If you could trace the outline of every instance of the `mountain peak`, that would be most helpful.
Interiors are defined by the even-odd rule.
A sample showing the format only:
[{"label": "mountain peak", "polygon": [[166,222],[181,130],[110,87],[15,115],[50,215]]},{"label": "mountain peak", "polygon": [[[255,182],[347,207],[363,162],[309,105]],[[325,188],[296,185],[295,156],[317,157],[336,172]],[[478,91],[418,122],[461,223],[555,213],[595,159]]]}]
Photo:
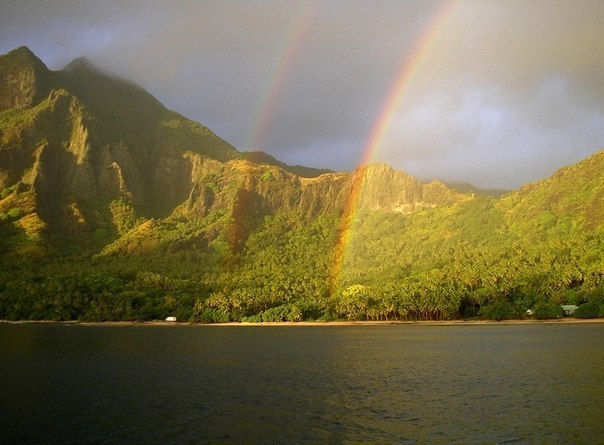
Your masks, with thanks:
[{"label": "mountain peak", "polygon": [[6,56],[11,57],[25,57],[34,58],[39,60],[31,50],[26,46],[22,46],[13,50],[6,54]]},{"label": "mountain peak", "polygon": [[94,65],[90,60],[85,57],[78,57],[70,62],[62,71],[69,72],[79,72],[83,71],[97,73],[101,73],[101,70]]},{"label": "mountain peak", "polygon": [[4,55],[0,56],[0,72],[10,71],[14,72],[29,68],[39,72],[47,72],[49,71],[45,64],[26,46],[22,46],[11,51]]},{"label": "mountain peak", "polygon": [[22,46],[4,55],[0,56],[0,110],[15,108],[25,108],[34,105],[47,96],[51,88],[52,78],[52,74],[45,65],[27,46]]}]

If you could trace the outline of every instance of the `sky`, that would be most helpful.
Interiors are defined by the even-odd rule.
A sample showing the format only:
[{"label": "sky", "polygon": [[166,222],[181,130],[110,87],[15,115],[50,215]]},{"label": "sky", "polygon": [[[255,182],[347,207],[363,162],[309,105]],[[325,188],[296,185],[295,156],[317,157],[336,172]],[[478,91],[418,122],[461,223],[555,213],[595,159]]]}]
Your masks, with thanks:
[{"label": "sky", "polygon": [[366,162],[383,162],[422,179],[468,182],[480,187],[513,189],[549,176],[559,168],[574,163],[604,148],[604,3],[600,0],[390,0],[274,0],[0,0],[0,54],[25,44],[52,70],[60,70],[75,58],[84,56],[102,70],[136,82],[169,108],[205,125],[241,151],[262,150],[289,164],[349,171]]}]

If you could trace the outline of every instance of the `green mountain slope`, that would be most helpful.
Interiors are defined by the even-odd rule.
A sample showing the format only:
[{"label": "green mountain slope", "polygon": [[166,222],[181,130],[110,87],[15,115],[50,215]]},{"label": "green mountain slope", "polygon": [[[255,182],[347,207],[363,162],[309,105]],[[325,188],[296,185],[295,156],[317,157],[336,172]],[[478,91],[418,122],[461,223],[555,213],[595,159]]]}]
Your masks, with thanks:
[{"label": "green mountain slope", "polygon": [[48,241],[64,241],[63,245],[90,247],[92,237],[96,236],[93,246],[113,238],[127,222],[120,219],[120,213],[126,213],[127,218],[166,216],[189,195],[192,165],[186,156],[188,152],[224,160],[235,158],[237,151],[206,128],[167,109],[139,87],[103,74],[82,60],[75,61],[62,71],[52,73],[27,48],[20,48],[0,58],[2,110],[0,116],[0,187],[3,199],[0,203],[0,212],[20,215],[15,224],[29,236]]},{"label": "green mountain slope", "polygon": [[604,191],[602,179],[604,175],[604,152],[599,152],[586,159],[581,163],[560,169],[552,177],[540,182],[526,185],[514,193],[502,199],[501,205],[509,214],[509,218],[515,220],[524,227],[534,229],[549,230],[557,227],[562,233],[583,229],[588,230],[596,230],[604,225]]},{"label": "green mountain slope", "polygon": [[448,319],[480,315],[491,318],[524,317],[528,309],[554,317],[560,303],[600,304],[604,294],[604,152],[600,152],[543,180],[502,196],[469,187],[466,194],[437,181],[425,183],[383,164],[371,164],[348,174],[289,166],[263,153],[241,153],[206,128],[167,109],[139,86],[103,73],[81,58],[53,73],[25,47],[0,57],[0,319],[149,320],[171,316],[194,321],[292,321],[316,319]]}]

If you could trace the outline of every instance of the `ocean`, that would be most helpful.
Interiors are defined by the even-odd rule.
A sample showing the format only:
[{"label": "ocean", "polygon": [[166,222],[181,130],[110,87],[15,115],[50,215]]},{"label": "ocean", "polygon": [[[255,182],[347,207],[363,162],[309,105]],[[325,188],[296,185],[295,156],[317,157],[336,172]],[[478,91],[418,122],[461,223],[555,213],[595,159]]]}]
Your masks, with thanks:
[{"label": "ocean", "polygon": [[38,324],[0,324],[0,429],[3,443],[108,444],[194,444],[201,443],[274,444],[373,443],[380,444],[469,443],[604,443],[604,324],[475,324],[449,326],[404,324],[356,326],[328,325],[307,326],[99,325],[46,323]]}]

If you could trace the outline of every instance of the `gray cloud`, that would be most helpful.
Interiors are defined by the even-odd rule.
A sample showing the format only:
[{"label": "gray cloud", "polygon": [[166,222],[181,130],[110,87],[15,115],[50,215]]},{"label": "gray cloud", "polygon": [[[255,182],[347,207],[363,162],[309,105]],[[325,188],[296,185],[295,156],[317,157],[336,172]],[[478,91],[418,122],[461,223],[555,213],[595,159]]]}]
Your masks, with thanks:
[{"label": "gray cloud", "polygon": [[[100,2],[71,0],[0,2],[0,53],[27,44],[51,69],[60,69],[75,57],[86,56],[101,68],[137,82],[169,107],[206,125],[241,150],[262,149],[287,162],[350,171],[360,162],[372,129],[392,89],[402,64],[409,59],[430,25],[446,7],[445,2],[329,0],[301,2],[269,1],[211,1],[113,0]],[[399,107],[381,147],[374,154],[374,158],[421,177],[470,181],[482,186],[511,188],[547,176],[559,167],[579,160],[604,147],[604,4],[597,0],[484,0],[457,1],[430,46]]]}]

